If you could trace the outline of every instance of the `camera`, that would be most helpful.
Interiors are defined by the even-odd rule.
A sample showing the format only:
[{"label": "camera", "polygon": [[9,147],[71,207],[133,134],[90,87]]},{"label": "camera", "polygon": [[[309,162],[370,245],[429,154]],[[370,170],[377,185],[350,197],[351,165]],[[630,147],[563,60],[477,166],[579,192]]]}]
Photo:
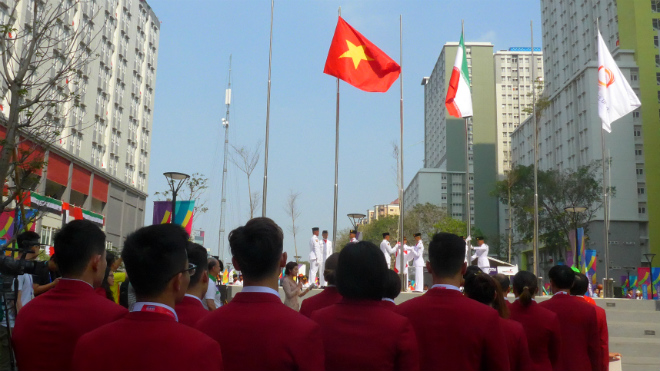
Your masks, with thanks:
[{"label": "camera", "polygon": [[46,266],[44,262],[33,261],[23,260],[16,260],[11,257],[2,255],[0,258],[0,274],[4,275],[19,276],[17,275],[28,274],[36,275],[42,273]]}]

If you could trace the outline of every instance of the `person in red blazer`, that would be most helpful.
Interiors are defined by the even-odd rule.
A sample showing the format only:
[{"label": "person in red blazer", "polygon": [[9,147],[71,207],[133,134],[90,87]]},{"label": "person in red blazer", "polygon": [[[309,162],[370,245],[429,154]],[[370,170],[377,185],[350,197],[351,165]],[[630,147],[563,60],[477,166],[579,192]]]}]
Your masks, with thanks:
[{"label": "person in red blazer", "polygon": [[197,328],[218,342],[222,349],[225,369],[236,371],[286,371],[290,370],[307,371],[324,371],[324,349],[318,325],[311,320],[283,304],[278,291],[278,278],[282,268],[287,264],[287,254],[283,250],[283,233],[280,227],[269,218],[255,218],[230,233],[228,238],[234,267],[242,272],[244,279],[243,289],[228,304],[210,313],[197,324]]},{"label": "person in red blazer", "polygon": [[189,242],[187,250],[188,261],[197,267],[194,274],[190,278],[190,283],[186,293],[182,301],[176,304],[175,309],[178,317],[179,323],[195,328],[198,321],[210,312],[203,307],[202,300],[207,291],[209,282],[207,250],[201,245]]},{"label": "person in red blazer", "polygon": [[602,363],[601,352],[599,346],[599,339],[596,310],[590,305],[578,298],[571,296],[569,292],[575,281],[575,273],[570,267],[563,265],[557,265],[550,269],[549,276],[553,294],[552,298],[539,305],[557,314],[560,325],[562,342],[560,356],[560,363],[559,370],[566,371],[601,371]]},{"label": "person in red blazer", "polygon": [[507,345],[508,355],[511,371],[528,371],[530,367],[530,360],[527,339],[521,324],[512,320],[506,319],[509,315],[501,287],[496,277],[492,277],[482,272],[470,274],[465,279],[464,292],[467,297],[489,306],[497,310],[504,335]]},{"label": "person in red blazer", "polygon": [[561,334],[559,320],[555,313],[542,307],[533,299],[538,290],[538,280],[532,272],[520,271],[513,277],[513,290],[516,300],[510,305],[510,319],[520,323],[525,331],[530,355],[530,371],[560,371],[560,364]]},{"label": "person in red blazer", "polygon": [[388,277],[388,270],[385,257],[377,246],[367,241],[361,241],[347,246],[340,252],[337,271],[337,287],[343,298],[339,303],[316,311],[312,315],[312,319],[320,325],[323,342],[325,346],[325,371],[386,371],[419,370],[419,358],[417,341],[412,327],[408,319],[383,307],[381,302]]},{"label": "person in red blazer", "polygon": [[572,295],[592,305],[596,312],[599,337],[599,344],[601,355],[601,365],[603,371],[607,371],[609,368],[610,355],[609,357],[609,335],[605,309],[597,306],[593,299],[587,300],[586,294],[589,286],[589,279],[585,274],[580,273],[576,275],[574,284],[570,291]]},{"label": "person in red blazer", "polygon": [[426,265],[433,278],[434,285],[423,295],[399,304],[395,311],[410,319],[416,334],[420,351],[420,370],[501,371],[510,370],[506,345],[498,314],[495,310],[462,295],[459,288],[467,266],[464,262],[465,244],[461,237],[448,233],[437,233],[429,244],[429,261]]},{"label": "person in red blazer", "polygon": [[[223,370],[222,353],[218,344],[200,331],[180,323],[173,306],[183,299],[191,277],[197,266],[188,262],[186,251],[189,236],[181,226],[174,224],[158,224],[139,229],[127,237],[122,252],[122,257],[138,300],[124,318],[92,331],[81,337],[76,346],[73,358],[73,371],[157,370]],[[113,357],[107,359],[110,350]]]},{"label": "person in red blazer", "polygon": [[321,293],[315,295],[302,301],[300,309],[300,313],[306,317],[310,318],[312,313],[315,311],[337,303],[343,298],[339,293],[336,286],[336,277],[335,272],[337,267],[337,263],[339,255],[337,252],[328,257],[326,261],[323,275],[328,284]]},{"label": "person in red blazer", "polygon": [[12,338],[17,364],[21,371],[71,370],[74,347],[80,336],[103,325],[119,319],[127,313],[126,309],[107,299],[96,294],[94,288],[100,286],[106,271],[105,246],[106,235],[99,227],[87,220],[77,220],[69,223],[54,237],[54,248],[59,269],[63,276],[54,288],[30,301],[18,314]]}]

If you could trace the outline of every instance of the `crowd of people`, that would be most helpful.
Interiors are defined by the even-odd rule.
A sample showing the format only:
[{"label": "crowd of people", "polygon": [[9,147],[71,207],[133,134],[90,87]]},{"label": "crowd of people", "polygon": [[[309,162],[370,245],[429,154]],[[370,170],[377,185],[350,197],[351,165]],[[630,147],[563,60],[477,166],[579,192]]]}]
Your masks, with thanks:
[{"label": "crowd of people", "polygon": [[[323,276],[327,286],[319,293],[298,303],[309,291],[296,282],[298,264],[288,262],[281,228],[269,218],[254,218],[228,235],[233,266],[243,274],[243,288],[228,304],[218,303],[215,281],[223,263],[207,256],[206,249],[189,241],[189,235],[178,225],[166,224],[143,227],[127,237],[120,257],[111,256],[105,249],[105,234],[93,223],[81,219],[67,224],[55,237],[55,262],[61,276],[48,290],[26,303],[17,313],[12,339],[19,371],[44,370],[111,371],[118,370],[299,370],[303,371],[412,370],[516,371],[521,370],[604,371],[610,361],[605,311],[584,299],[588,279],[565,266],[554,266],[549,273],[554,297],[539,304],[533,299],[538,291],[537,278],[530,272],[520,272],[513,277],[512,287],[516,300],[510,304],[505,298],[511,284],[507,277],[487,275],[465,261],[465,242],[461,237],[447,233],[435,234],[429,244],[426,267],[433,279],[427,292],[397,305],[394,301],[402,290],[399,275],[390,269],[380,248],[367,240],[348,243],[340,252],[325,257]],[[120,279],[129,282],[127,291],[128,309],[120,305],[123,290],[112,291]],[[281,268],[287,273],[282,284],[285,295],[284,304],[278,292]],[[116,277],[118,262],[125,264],[124,277]]]}]

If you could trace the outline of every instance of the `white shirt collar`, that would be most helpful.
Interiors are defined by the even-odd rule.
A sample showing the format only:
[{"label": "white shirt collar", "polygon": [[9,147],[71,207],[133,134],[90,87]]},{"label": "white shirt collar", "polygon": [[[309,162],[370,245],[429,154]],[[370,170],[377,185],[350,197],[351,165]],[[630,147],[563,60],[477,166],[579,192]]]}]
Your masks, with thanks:
[{"label": "white shirt collar", "polygon": [[382,301],[388,301],[394,303],[396,302],[392,299],[390,298],[382,298]]},{"label": "white shirt collar", "polygon": [[178,317],[175,310],[169,306],[161,303],[151,302],[136,302],[131,309],[131,312],[137,312],[141,311],[144,306],[155,306],[163,308],[168,310],[172,312],[174,315],[175,320],[178,322]]},{"label": "white shirt collar", "polygon": [[64,280],[75,281],[83,282],[93,288],[94,288],[93,285],[86,281],[80,279],[66,278],[61,277],[60,280]]},{"label": "white shirt collar", "polygon": [[200,298],[196,296],[192,295],[186,293],[185,295],[186,297],[190,297],[195,299],[199,301],[199,302],[203,304]]},{"label": "white shirt collar", "polygon": [[280,298],[279,292],[269,287],[259,286],[244,286],[241,292],[246,293],[269,293],[274,295]]},{"label": "white shirt collar", "polygon": [[453,290],[458,291],[460,292],[460,288],[453,285],[443,284],[434,284],[432,287],[432,289],[436,288]]},{"label": "white shirt collar", "polygon": [[552,294],[555,295],[566,295],[571,296],[568,292],[564,291],[559,291],[555,293]]}]

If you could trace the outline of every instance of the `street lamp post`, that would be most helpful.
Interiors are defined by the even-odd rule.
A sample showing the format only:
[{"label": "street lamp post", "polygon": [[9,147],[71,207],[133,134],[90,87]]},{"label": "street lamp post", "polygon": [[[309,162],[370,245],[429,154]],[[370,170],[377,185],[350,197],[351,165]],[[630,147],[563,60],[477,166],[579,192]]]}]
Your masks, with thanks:
[{"label": "street lamp post", "polygon": [[185,182],[190,176],[186,174],[182,173],[174,172],[167,172],[163,174],[166,178],[172,192],[172,204],[171,219],[170,223],[175,224],[176,197],[180,189]]},{"label": "street lamp post", "polygon": [[[648,261],[651,272],[652,273],[652,269],[653,265],[652,264],[653,260],[656,255],[655,253],[646,253],[648,254],[643,254],[647,260]],[[653,300],[654,294],[654,289],[653,284],[652,275],[651,273],[651,300]]]},{"label": "street lamp post", "polygon": [[355,230],[357,231],[357,226],[362,223],[363,219],[367,216],[365,214],[357,213],[350,213],[352,214],[347,214],[348,217]]},{"label": "street lamp post", "polygon": [[578,269],[580,269],[578,263],[578,248],[579,244],[578,237],[578,214],[586,211],[588,209],[585,207],[567,207],[564,211],[573,213],[574,217],[575,233],[575,242],[574,263]]}]

